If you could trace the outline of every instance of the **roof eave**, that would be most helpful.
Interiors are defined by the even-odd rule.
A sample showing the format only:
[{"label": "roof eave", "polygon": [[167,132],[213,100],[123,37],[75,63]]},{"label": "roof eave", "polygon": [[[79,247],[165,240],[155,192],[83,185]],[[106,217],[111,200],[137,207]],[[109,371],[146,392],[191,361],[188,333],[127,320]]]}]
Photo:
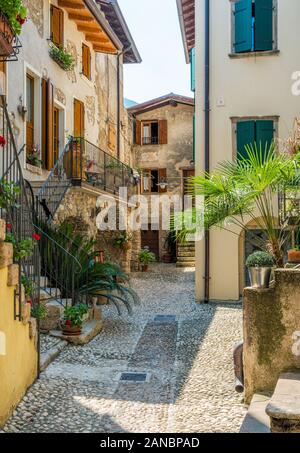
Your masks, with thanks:
[{"label": "roof eave", "polygon": [[182,36],[183,43],[185,56],[186,62],[188,65],[190,62],[190,55],[188,47],[185,25],[184,21],[182,5],[182,1],[180,0],[176,0],[177,2],[177,6],[179,19],[181,32]]},{"label": "roof eave", "polygon": [[84,2],[89,10],[93,15],[99,24],[103,29],[103,30],[111,40],[114,45],[118,51],[122,51],[123,49],[123,45],[121,41],[119,39],[98,7],[93,0],[84,0]]},{"label": "roof eave", "polygon": [[122,12],[117,1],[118,0],[109,0],[112,4],[118,18],[119,19],[127,38],[131,45],[131,49],[134,54],[136,60],[135,63],[141,63],[142,59],[140,55],[134,40],[131,34]]}]

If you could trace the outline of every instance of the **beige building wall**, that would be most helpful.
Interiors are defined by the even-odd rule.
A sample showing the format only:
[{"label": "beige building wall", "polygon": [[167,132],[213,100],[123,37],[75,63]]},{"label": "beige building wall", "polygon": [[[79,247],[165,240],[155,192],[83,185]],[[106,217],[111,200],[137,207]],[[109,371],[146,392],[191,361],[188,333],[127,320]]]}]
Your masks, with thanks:
[{"label": "beige building wall", "polygon": [[[85,34],[77,30],[76,23],[68,18],[68,13],[64,11],[64,44],[67,50],[73,54],[76,63],[73,71],[66,72],[57,65],[49,56],[50,42],[50,4],[58,5],[57,0],[26,0],[29,19],[23,27],[20,39],[22,46],[16,62],[7,63],[7,94],[8,106],[17,140],[17,145],[20,149],[26,141],[26,119],[18,112],[18,107],[22,105],[26,108],[26,72],[34,77],[35,115],[34,125],[35,129],[34,143],[40,146],[42,141],[41,116],[41,78],[50,78],[54,86],[55,105],[60,111],[60,152],[62,152],[67,140],[68,135],[74,135],[74,98],[85,103],[85,139],[114,155],[117,155],[117,55],[110,55],[93,52],[92,44],[85,40]],[[128,121],[127,112],[123,105],[123,61],[121,56],[119,60],[121,77],[120,98],[121,120],[124,125],[121,135],[120,157],[129,163],[131,159],[127,125]],[[82,43],[89,45],[91,52],[91,81],[82,74]],[[44,171],[41,177],[26,171],[24,176],[29,180],[44,179],[48,176],[48,172]],[[25,171],[26,169],[25,152],[21,159]]]},{"label": "beige building wall", "polygon": [[[168,186],[166,192],[158,195],[176,195],[183,196],[183,170],[192,169],[191,163],[193,156],[193,122],[194,106],[190,105],[179,104],[175,107],[169,105],[154,109],[147,112],[135,115],[136,120],[143,122],[149,120],[167,120],[168,128],[168,143],[163,145],[135,145],[134,148],[135,161],[136,167],[142,170],[151,169],[166,169],[166,174]],[[168,232],[162,229],[162,212],[161,209],[157,212],[157,221],[159,224],[159,252],[161,260],[165,249],[164,244]],[[145,194],[141,191],[144,196],[150,201],[151,194]]]},{"label": "beige building wall", "polygon": [[[300,109],[299,97],[292,95],[292,74],[300,69],[300,55],[298,25],[300,14],[300,4],[298,0],[278,0],[278,54],[259,56],[250,55],[238,58],[230,58],[231,48],[231,2],[227,0],[210,0],[211,12],[210,24],[211,32],[211,63],[210,92],[211,114],[210,147],[211,171],[215,168],[219,162],[225,159],[231,159],[234,154],[234,138],[231,117],[273,116],[278,115],[278,137],[284,140],[292,130],[294,118],[299,115]],[[230,233],[218,231],[211,231],[211,242],[210,299],[235,300],[240,298],[239,277],[239,239]],[[197,132],[196,137],[196,168],[198,174],[202,173],[204,166],[204,59],[204,22],[205,0],[196,0],[196,78],[197,82],[196,103]],[[197,246],[197,299],[204,299],[204,246],[202,240]]]}]

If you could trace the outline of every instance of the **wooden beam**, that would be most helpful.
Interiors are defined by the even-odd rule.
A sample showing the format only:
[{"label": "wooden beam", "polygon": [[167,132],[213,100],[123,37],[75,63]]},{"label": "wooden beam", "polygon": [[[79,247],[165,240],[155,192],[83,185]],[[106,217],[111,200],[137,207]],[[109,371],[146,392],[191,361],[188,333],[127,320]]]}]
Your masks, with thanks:
[{"label": "wooden beam", "polygon": [[106,53],[116,54],[117,52],[115,48],[111,45],[110,46],[106,45],[101,45],[101,46],[98,44],[92,46],[95,52]]},{"label": "wooden beam", "polygon": [[81,24],[80,25],[78,21],[77,24],[78,31],[84,32],[97,33],[99,32],[99,25],[98,27],[96,23],[86,23],[85,25]]},{"label": "wooden beam", "polygon": [[69,19],[72,20],[77,21],[90,22],[94,22],[94,18],[90,16],[82,15],[78,13],[79,14],[75,14],[71,13],[70,15],[69,13]]},{"label": "wooden beam", "polygon": [[87,41],[89,41],[95,43],[99,42],[100,43],[110,43],[110,41],[104,33],[98,33],[96,34],[86,34],[85,36]]},{"label": "wooden beam", "polygon": [[80,2],[74,2],[70,0],[58,0],[58,6],[64,8],[68,8],[76,10],[83,10],[86,8],[84,4]]}]

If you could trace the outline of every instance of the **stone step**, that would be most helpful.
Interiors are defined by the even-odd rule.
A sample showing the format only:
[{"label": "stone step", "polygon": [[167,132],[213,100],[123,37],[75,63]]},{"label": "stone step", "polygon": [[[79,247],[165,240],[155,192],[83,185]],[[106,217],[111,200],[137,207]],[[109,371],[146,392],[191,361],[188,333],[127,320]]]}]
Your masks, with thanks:
[{"label": "stone step", "polygon": [[195,246],[178,246],[178,250],[185,251],[195,251]]},{"label": "stone step", "polygon": [[266,408],[268,403],[270,399],[270,396],[259,394],[255,394],[252,399],[250,406],[240,429],[240,433],[270,433],[270,421],[268,416],[266,413]]},{"label": "stone step", "polygon": [[195,258],[195,253],[191,251],[178,251],[177,256],[180,257],[191,257]]},{"label": "stone step", "polygon": [[193,256],[180,256],[177,258],[177,262],[186,262],[195,261],[195,257]]},{"label": "stone step", "polygon": [[176,265],[177,268],[194,267],[195,267],[195,263],[194,261],[192,262],[177,262]]},{"label": "stone step", "polygon": [[282,373],[279,379],[273,395],[266,408],[266,412],[270,418],[271,432],[274,433],[300,433],[300,371]]}]

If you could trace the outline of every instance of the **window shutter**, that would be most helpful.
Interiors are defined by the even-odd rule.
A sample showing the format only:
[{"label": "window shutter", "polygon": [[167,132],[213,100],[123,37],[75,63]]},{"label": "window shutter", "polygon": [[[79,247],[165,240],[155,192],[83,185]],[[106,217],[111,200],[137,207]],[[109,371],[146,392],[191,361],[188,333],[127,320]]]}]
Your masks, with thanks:
[{"label": "window shutter", "polygon": [[64,15],[62,10],[52,5],[51,6],[51,39],[53,43],[57,46],[63,46],[63,35],[64,19]]},{"label": "window shutter", "polygon": [[252,25],[252,0],[243,0],[236,3],[234,12],[235,16],[235,38],[234,49],[236,53],[247,52],[252,51],[252,38],[253,34]]},{"label": "window shutter", "polygon": [[256,122],[256,140],[258,148],[259,150],[261,145],[263,156],[265,157],[274,139],[274,122],[270,120],[261,120]]},{"label": "window shutter", "polygon": [[54,123],[54,88],[52,83],[49,79],[47,82],[47,141],[46,164],[46,169],[51,170],[54,165],[54,135],[53,131]]},{"label": "window shutter", "polygon": [[[165,169],[159,169],[158,174],[159,172],[159,183],[164,182],[166,182],[167,174],[167,170]],[[166,193],[167,191],[167,187],[163,188],[159,186],[159,193]]]},{"label": "window shutter", "polygon": [[91,57],[90,50],[88,46],[84,44],[82,44],[82,72],[89,80],[91,77]]},{"label": "window shutter", "polygon": [[237,159],[246,158],[247,158],[247,152],[245,148],[246,145],[254,144],[255,140],[255,121],[241,121],[237,123]]},{"label": "window shutter", "polygon": [[159,144],[163,145],[164,144],[168,144],[168,125],[167,120],[160,120],[159,123]]},{"label": "window shutter", "polygon": [[137,145],[141,145],[141,121],[138,121],[137,119],[136,124],[136,140],[135,140]]},{"label": "window shutter", "polygon": [[264,51],[273,49],[273,0],[255,0],[255,51]]},{"label": "window shutter", "polygon": [[191,91],[195,92],[196,86],[196,73],[195,60],[196,52],[195,54],[195,49],[194,47],[191,51],[191,87]]},{"label": "window shutter", "polygon": [[195,163],[196,157],[196,116],[194,113],[193,118],[193,160]]},{"label": "window shutter", "polygon": [[47,164],[47,81],[46,79],[42,79],[41,86],[41,94],[42,100],[41,98],[42,106],[41,104],[42,114],[42,147],[41,151],[42,155],[43,168],[46,168]]}]

